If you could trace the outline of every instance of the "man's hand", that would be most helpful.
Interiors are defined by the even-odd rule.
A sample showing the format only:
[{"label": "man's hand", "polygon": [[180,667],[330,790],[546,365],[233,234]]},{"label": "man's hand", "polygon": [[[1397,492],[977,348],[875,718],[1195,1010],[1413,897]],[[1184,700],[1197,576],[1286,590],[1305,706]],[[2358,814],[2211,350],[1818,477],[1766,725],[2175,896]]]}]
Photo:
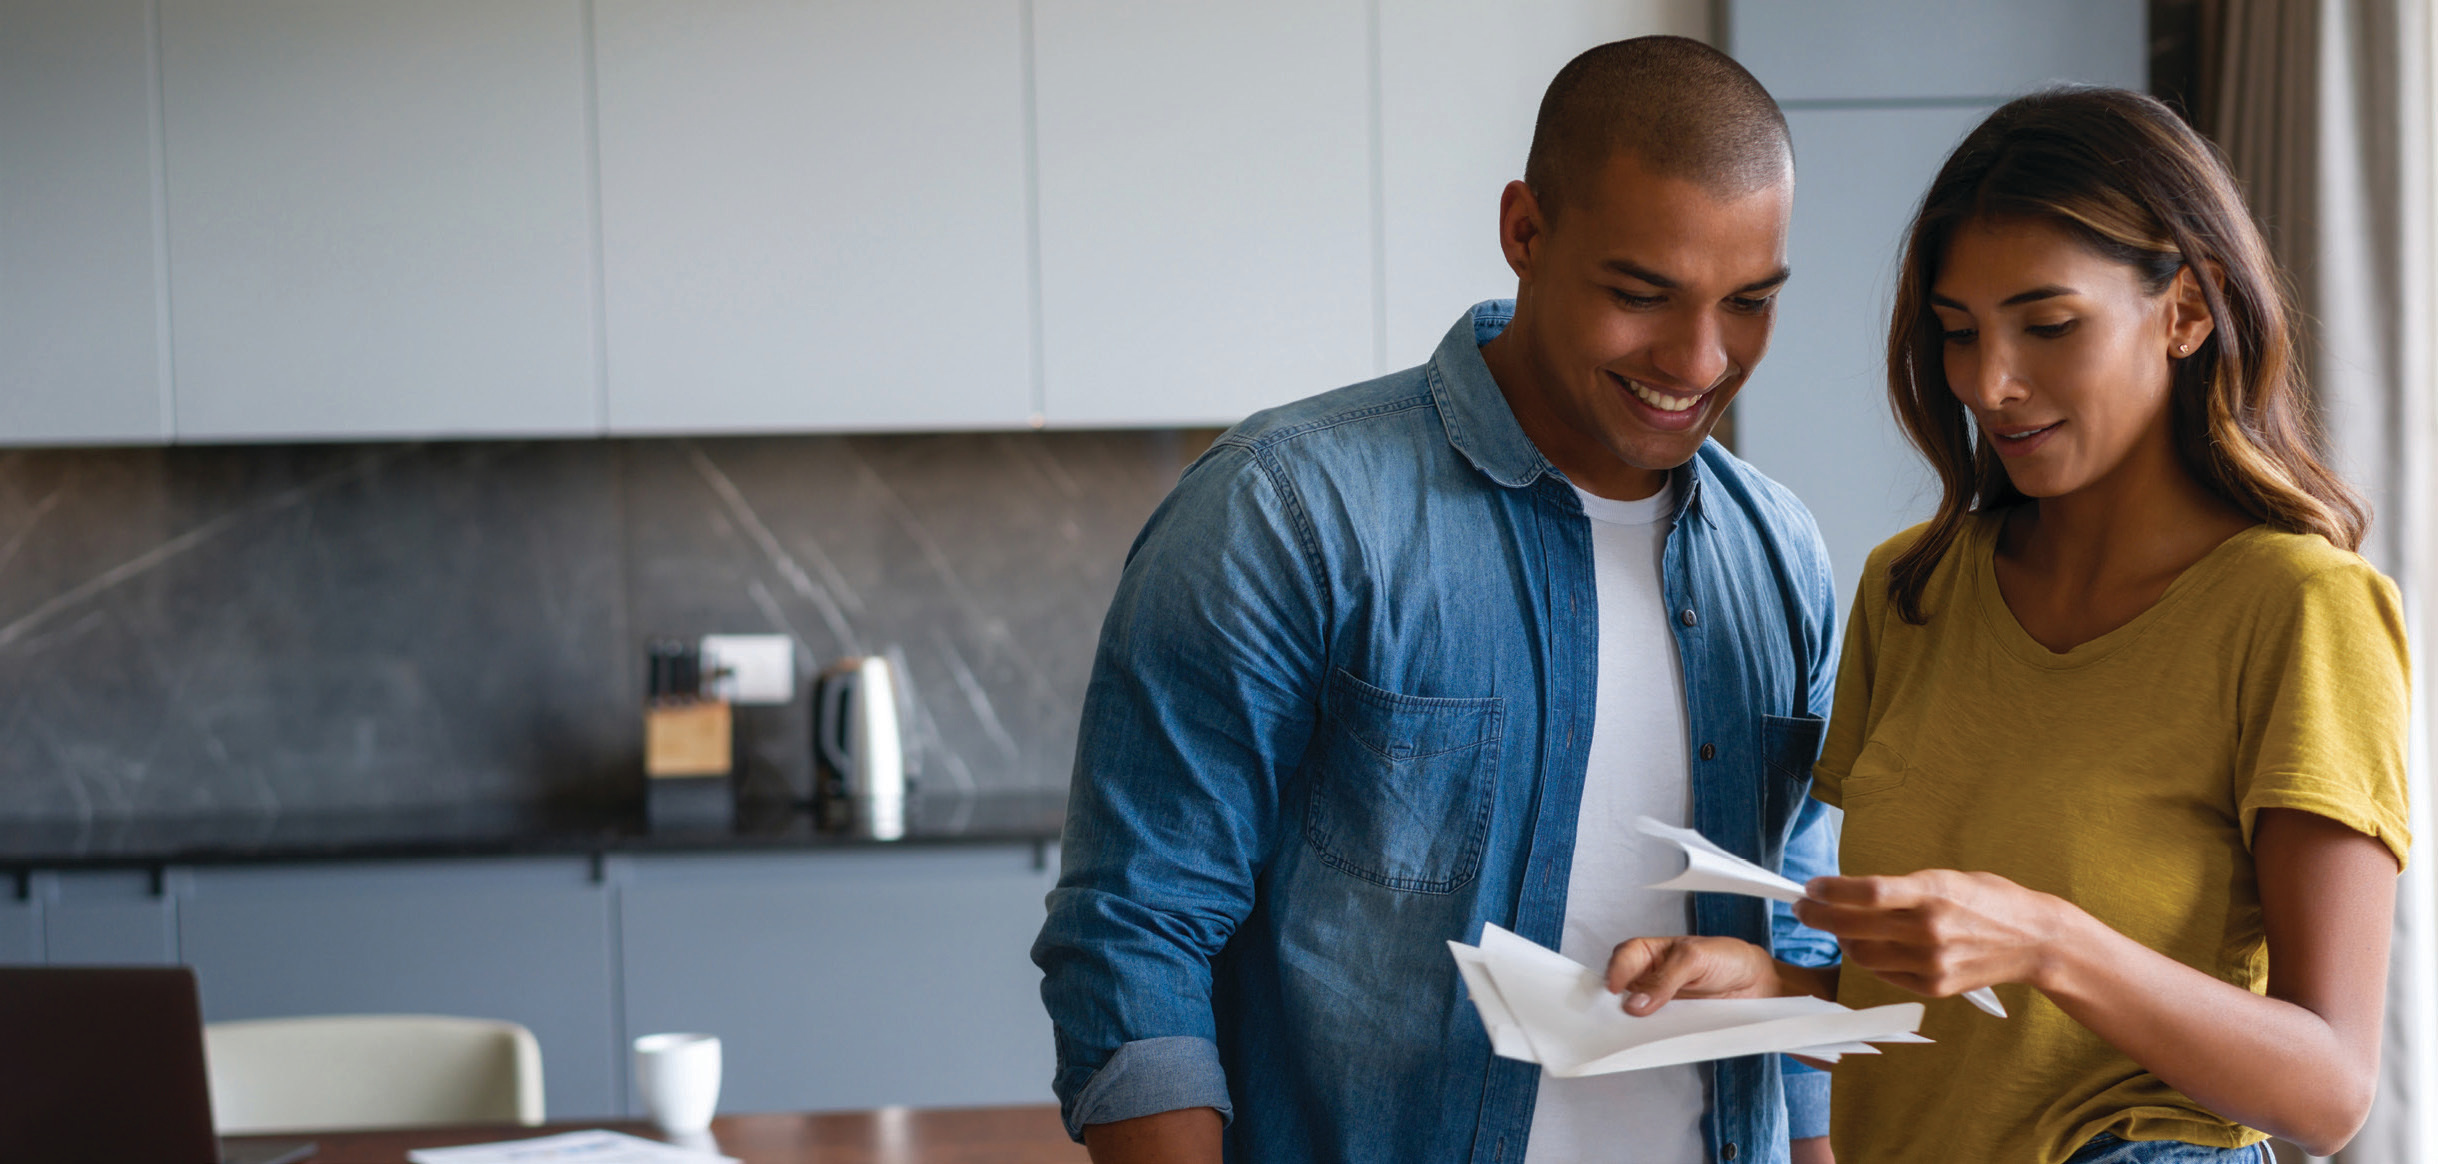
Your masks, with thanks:
[{"label": "man's hand", "polygon": [[1623,1009],[1634,1016],[1647,1016],[1675,998],[1773,997],[1816,992],[1808,981],[1790,980],[1788,972],[1802,969],[1783,966],[1766,950],[1742,940],[1724,937],[1687,936],[1631,939],[1615,947],[1606,972],[1609,990],[1627,995]]},{"label": "man's hand", "polygon": [[1790,1143],[1791,1164],[1835,1164],[1828,1136],[1793,1139]]},{"label": "man's hand", "polygon": [[1094,1164],[1218,1164],[1222,1159],[1222,1122],[1215,1108],[1196,1107],[1085,1127],[1085,1143]]}]

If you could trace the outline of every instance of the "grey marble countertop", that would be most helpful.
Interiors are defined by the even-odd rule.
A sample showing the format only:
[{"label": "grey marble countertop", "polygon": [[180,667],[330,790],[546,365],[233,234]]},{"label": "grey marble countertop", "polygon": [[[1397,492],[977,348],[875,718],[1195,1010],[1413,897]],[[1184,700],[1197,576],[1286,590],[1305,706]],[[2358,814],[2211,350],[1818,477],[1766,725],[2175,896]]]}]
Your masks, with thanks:
[{"label": "grey marble countertop", "polygon": [[784,803],[742,803],[733,825],[671,829],[651,827],[640,803],[594,806],[490,806],[332,813],[240,813],[173,816],[104,816],[76,819],[0,818],[0,870],[161,867],[175,865],[534,855],[602,856],[629,853],[823,849],[1026,843],[1039,849],[1058,840],[1064,819],[1064,793],[1016,792],[917,797],[910,805],[905,835],[887,841],[853,829],[828,828],[808,808]]}]

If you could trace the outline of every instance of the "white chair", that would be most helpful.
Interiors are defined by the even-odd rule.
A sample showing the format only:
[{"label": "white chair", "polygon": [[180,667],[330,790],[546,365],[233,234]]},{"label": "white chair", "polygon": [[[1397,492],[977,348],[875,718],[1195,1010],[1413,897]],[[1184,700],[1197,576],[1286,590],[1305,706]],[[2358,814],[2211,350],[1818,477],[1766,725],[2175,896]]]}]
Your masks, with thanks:
[{"label": "white chair", "polygon": [[539,1045],[529,1030],[512,1022],[423,1015],[336,1015],[223,1022],[206,1025],[205,1038],[212,1107],[220,1134],[358,1130],[440,1124],[507,1123],[538,1126],[545,1118]]}]

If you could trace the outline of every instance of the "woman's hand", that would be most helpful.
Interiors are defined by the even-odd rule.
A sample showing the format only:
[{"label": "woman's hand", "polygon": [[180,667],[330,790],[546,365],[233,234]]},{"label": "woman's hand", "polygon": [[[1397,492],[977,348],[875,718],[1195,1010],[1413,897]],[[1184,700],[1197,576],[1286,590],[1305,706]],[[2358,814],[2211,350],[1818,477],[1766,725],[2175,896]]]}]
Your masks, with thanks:
[{"label": "woman's hand", "polygon": [[1772,997],[1821,992],[1813,977],[1821,972],[1777,962],[1768,951],[1739,939],[1723,937],[1684,936],[1633,938],[1615,947],[1606,972],[1608,989],[1626,995],[1624,1010],[1638,1017],[1647,1016],[1675,998]]},{"label": "woman's hand", "polygon": [[2021,982],[2039,985],[2070,907],[2057,897],[2025,888],[1996,874],[1929,870],[1901,876],[1815,878],[1804,887],[1808,898],[1793,907],[1799,921],[1837,937],[1846,960],[1905,990],[1942,998],[1998,983]]}]

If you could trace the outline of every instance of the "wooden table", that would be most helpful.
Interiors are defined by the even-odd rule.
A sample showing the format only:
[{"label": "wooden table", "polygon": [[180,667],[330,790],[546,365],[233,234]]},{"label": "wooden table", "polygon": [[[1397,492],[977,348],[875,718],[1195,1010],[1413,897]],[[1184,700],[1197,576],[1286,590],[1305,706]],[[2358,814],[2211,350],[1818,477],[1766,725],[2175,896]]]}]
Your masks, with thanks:
[{"label": "wooden table", "polygon": [[[1089,1157],[1067,1137],[1054,1105],[959,1109],[885,1108],[862,1112],[727,1115],[715,1119],[711,1131],[722,1153],[752,1164],[1080,1164]],[[590,1122],[541,1126],[442,1127],[395,1131],[304,1134],[261,1139],[312,1139],[320,1148],[310,1164],[405,1164],[409,1149],[501,1141],[590,1128],[605,1128],[665,1141],[645,1123]]]}]

